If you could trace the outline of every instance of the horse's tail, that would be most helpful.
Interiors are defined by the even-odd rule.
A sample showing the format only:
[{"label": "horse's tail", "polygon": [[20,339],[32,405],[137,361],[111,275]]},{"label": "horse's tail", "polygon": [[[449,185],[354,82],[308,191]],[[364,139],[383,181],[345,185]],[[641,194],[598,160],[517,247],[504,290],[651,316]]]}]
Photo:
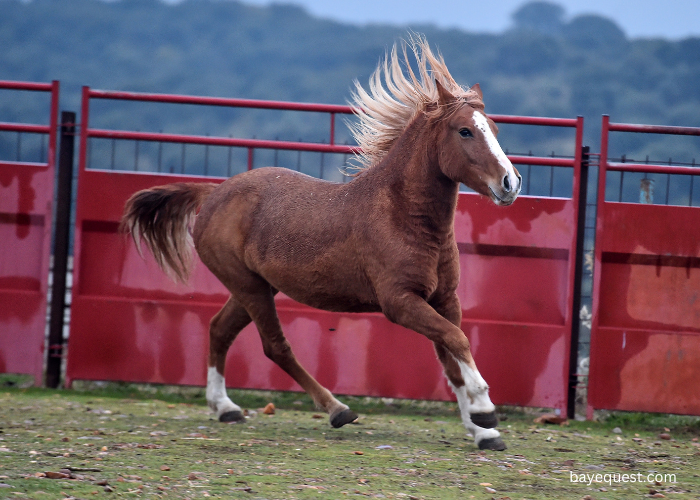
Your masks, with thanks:
[{"label": "horse's tail", "polygon": [[130,232],[138,251],[142,255],[140,242],[144,241],[161,269],[167,274],[175,279],[185,283],[189,277],[192,258],[193,241],[190,232],[190,225],[193,217],[206,198],[218,185],[213,183],[175,183],[143,190],[132,195],[126,203],[120,226],[121,231]]}]

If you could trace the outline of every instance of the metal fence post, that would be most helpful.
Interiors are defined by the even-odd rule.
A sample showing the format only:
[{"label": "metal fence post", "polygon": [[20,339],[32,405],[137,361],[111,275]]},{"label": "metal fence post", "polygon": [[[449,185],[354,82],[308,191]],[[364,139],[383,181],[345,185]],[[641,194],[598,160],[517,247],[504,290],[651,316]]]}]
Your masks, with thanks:
[{"label": "metal fence post", "polygon": [[587,192],[590,146],[582,146],[581,151],[580,178],[578,204],[578,214],[576,242],[574,281],[574,290],[572,310],[571,339],[569,370],[569,382],[567,404],[567,417],[572,420],[575,416],[576,390],[578,383],[578,359],[580,324],[581,294],[584,252],[585,227],[587,199]]},{"label": "metal fence post", "polygon": [[46,374],[45,381],[47,387],[54,388],[58,387],[60,381],[64,342],[63,332],[68,254],[69,249],[70,217],[74,155],[74,146],[76,113],[63,111],[61,115],[59,160],[58,164],[55,233],[53,257],[53,275],[52,296],[51,300]]}]

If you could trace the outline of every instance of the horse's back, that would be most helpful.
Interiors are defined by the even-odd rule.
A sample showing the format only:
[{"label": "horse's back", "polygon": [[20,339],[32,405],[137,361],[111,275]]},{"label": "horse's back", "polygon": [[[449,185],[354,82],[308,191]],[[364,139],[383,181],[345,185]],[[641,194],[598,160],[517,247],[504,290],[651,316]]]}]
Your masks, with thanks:
[{"label": "horse's back", "polygon": [[358,251],[358,233],[355,229],[357,218],[357,201],[349,185],[320,180],[287,169],[267,167],[240,174],[226,181],[209,196],[200,210],[194,230],[194,240],[201,259],[218,278],[231,289],[240,274],[250,271],[262,277],[274,287],[296,300],[318,308],[334,310],[375,310],[377,305],[373,290],[366,277]]}]

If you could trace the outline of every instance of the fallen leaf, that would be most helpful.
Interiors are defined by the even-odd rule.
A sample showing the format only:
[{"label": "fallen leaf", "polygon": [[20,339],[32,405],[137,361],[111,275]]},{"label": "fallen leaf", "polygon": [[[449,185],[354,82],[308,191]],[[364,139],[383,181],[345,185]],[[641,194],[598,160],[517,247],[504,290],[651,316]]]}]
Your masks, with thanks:
[{"label": "fallen leaf", "polygon": [[668,440],[672,439],[671,438],[671,435],[667,433],[660,433],[658,436],[659,439]]},{"label": "fallen leaf", "polygon": [[163,471],[169,471],[171,470],[169,466],[165,465],[161,465],[163,466],[160,466],[160,470]]},{"label": "fallen leaf", "polygon": [[492,494],[497,492],[498,491],[494,489],[489,487],[486,487],[485,490],[487,493],[491,493]]},{"label": "fallen leaf", "polygon": [[46,471],[44,477],[51,479],[68,479],[71,477],[70,474],[62,473],[64,472],[60,472]]},{"label": "fallen leaf", "polygon": [[188,480],[197,480],[199,479],[195,472],[190,472],[188,476]]},{"label": "fallen leaf", "polygon": [[357,455],[362,455],[365,454],[361,451],[354,451],[354,454]]},{"label": "fallen leaf", "polygon": [[557,415],[552,413],[547,413],[549,414],[544,414],[534,419],[534,423],[543,424],[549,424],[568,425],[568,422],[566,418]]},{"label": "fallen leaf", "polygon": [[324,415],[318,414],[313,414],[312,417],[314,419],[323,419],[324,417]]}]

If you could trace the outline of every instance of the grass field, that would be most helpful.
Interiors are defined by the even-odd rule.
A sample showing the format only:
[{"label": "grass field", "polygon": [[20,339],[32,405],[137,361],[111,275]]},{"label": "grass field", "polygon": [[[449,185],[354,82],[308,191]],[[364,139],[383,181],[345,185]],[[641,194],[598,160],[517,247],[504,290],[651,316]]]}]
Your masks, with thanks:
[{"label": "grass field", "polygon": [[[105,388],[62,391],[0,387],[0,497],[41,499],[126,497],[284,499],[326,498],[479,499],[555,499],[700,498],[700,418],[621,413],[607,416],[604,422],[570,422],[567,426],[534,424],[535,413],[501,408],[501,428],[509,448],[504,452],[480,452],[465,434],[455,404],[342,397],[361,415],[357,423],[336,430],[330,427],[326,416],[314,411],[308,398],[303,394],[230,391],[233,399],[250,411],[245,424],[218,424],[206,407],[201,389],[177,390],[109,384]],[[276,407],[275,415],[266,415],[258,410],[271,401]]]}]

